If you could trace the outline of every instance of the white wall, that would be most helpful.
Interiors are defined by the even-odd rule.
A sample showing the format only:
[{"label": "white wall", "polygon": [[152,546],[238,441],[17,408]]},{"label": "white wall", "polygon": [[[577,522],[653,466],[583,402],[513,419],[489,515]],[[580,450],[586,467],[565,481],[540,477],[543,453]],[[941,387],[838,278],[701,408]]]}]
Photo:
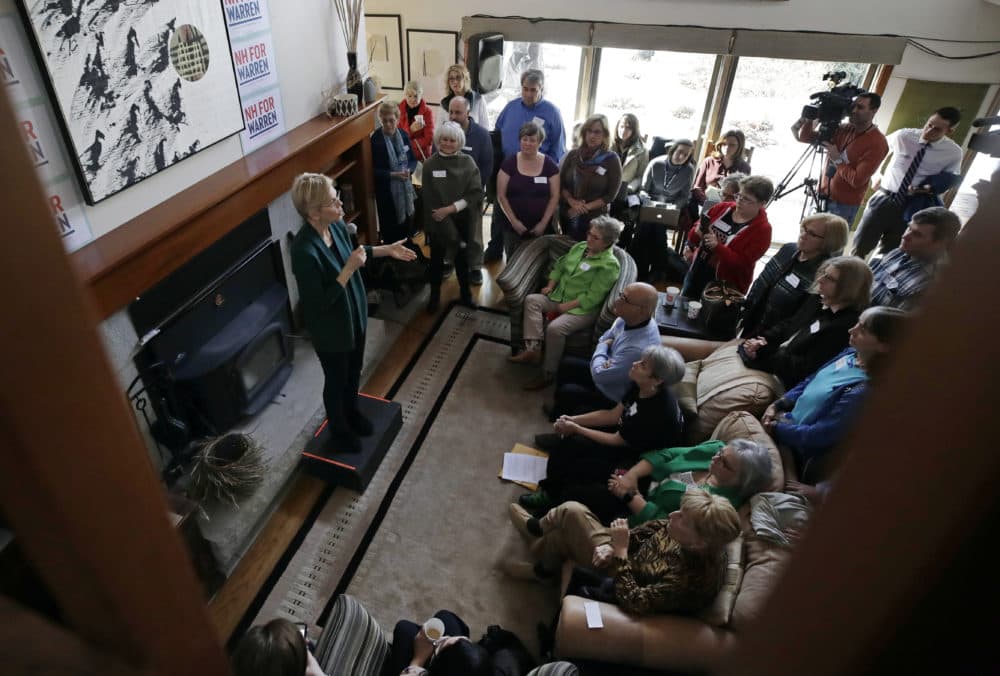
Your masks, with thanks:
[{"label": "white wall", "polygon": [[[813,30],[870,35],[889,34],[948,40],[1000,40],[1000,7],[980,0],[953,0],[915,3],[908,0],[883,0],[875,4],[869,0],[618,0],[614,2],[591,0],[509,0],[499,5],[493,0],[468,0],[453,4],[445,12],[440,3],[405,0],[366,0],[367,12],[402,15],[405,54],[405,30],[417,28],[460,31],[462,16],[477,15],[540,17],[645,24],[697,25],[733,28],[756,28],[776,30]],[[906,77],[949,82],[1000,82],[1000,56],[968,61],[948,61],[927,56],[909,47],[900,66]],[[947,54],[964,54],[997,50],[997,44],[963,45],[945,42],[926,42],[934,49]]]}]

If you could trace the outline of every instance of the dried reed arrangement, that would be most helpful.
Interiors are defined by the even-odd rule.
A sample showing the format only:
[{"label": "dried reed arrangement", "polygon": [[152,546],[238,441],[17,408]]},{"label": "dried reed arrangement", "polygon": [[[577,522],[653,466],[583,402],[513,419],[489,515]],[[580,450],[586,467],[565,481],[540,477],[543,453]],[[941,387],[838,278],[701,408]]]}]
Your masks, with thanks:
[{"label": "dried reed arrangement", "polygon": [[194,462],[191,473],[191,485],[190,496],[194,499],[200,501],[215,499],[229,502],[238,508],[238,500],[250,494],[262,481],[267,468],[261,445],[248,435],[244,434],[232,433],[213,438],[207,441],[194,456]]},{"label": "dried reed arrangement", "polygon": [[333,0],[340,22],[348,52],[356,53],[357,49],[360,21],[363,11],[363,0]]}]

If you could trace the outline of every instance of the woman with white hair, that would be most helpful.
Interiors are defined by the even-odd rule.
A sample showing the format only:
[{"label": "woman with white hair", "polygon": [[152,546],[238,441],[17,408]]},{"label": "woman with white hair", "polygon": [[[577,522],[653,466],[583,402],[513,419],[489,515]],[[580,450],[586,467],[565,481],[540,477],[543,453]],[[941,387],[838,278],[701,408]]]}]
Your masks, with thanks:
[{"label": "woman with white hair", "polygon": [[483,193],[479,170],[471,156],[460,152],[465,143],[465,134],[459,124],[445,121],[435,132],[433,141],[438,151],[423,165],[422,188],[425,228],[431,242],[430,284],[432,293],[426,311],[433,313],[440,307],[440,291],[445,257],[453,260],[460,289],[460,303],[474,305],[471,295],[467,251],[474,228],[481,228],[481,204]]},{"label": "woman with white hair", "polygon": [[633,384],[619,404],[611,409],[593,411],[579,415],[562,415],[553,425],[553,433],[536,435],[535,446],[548,451],[547,474],[538,491],[520,496],[519,503],[527,509],[542,511],[568,499],[567,495],[581,484],[602,484],[616,469],[633,467],[643,453],[677,445],[681,438],[683,423],[682,413],[669,388],[683,378],[686,366],[678,352],[661,344],[645,348],[640,359],[633,363],[628,375]]},{"label": "woman with white hair", "polygon": [[433,150],[434,118],[431,110],[423,98],[423,88],[419,81],[411,80],[406,85],[404,92],[404,100],[399,103],[399,128],[409,135],[414,158],[418,161],[426,161],[431,155]]}]

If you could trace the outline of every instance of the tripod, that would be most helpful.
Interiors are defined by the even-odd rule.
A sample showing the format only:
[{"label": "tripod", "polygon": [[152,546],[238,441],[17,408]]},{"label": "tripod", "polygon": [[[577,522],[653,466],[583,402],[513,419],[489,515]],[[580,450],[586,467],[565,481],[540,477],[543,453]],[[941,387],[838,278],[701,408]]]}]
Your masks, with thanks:
[{"label": "tripod", "polygon": [[[826,151],[824,147],[818,144],[810,144],[796,161],[786,175],[778,184],[771,198],[765,206],[781,198],[802,188],[806,196],[800,216],[800,222],[809,213],[826,212],[828,196],[818,192],[817,187],[825,167]],[[805,176],[801,183],[789,188],[788,185],[808,161],[808,167]],[[808,211],[811,204],[813,211]],[[816,177],[812,177],[815,171]]]}]

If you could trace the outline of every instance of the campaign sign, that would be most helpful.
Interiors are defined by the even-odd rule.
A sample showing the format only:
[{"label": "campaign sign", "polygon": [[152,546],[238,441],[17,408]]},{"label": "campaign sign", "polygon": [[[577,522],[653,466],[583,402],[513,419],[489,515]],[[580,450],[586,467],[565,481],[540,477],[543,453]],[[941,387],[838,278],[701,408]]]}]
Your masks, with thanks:
[{"label": "campaign sign", "polygon": [[45,106],[35,106],[21,108],[17,113],[19,127],[31,161],[38,173],[39,178],[44,182],[68,173],[68,166],[63,156],[61,140],[50,113]]},{"label": "campaign sign", "polygon": [[79,199],[70,182],[63,182],[60,186],[48,189],[47,196],[51,212],[55,220],[55,225],[66,248],[67,252],[73,252],[92,240],[92,233]]},{"label": "campaign sign", "polygon": [[233,62],[235,69],[239,89],[244,96],[247,91],[271,87],[277,84],[277,71],[272,40],[270,34],[263,34],[252,40],[244,42],[234,42],[232,49]]},{"label": "campaign sign", "polygon": [[257,32],[270,30],[269,17],[266,0],[223,0],[223,9],[231,38]]},{"label": "campaign sign", "polygon": [[285,132],[279,86],[271,89],[244,98],[242,103],[244,119],[246,127],[241,134],[241,138],[244,154],[248,153],[273,140]]}]

